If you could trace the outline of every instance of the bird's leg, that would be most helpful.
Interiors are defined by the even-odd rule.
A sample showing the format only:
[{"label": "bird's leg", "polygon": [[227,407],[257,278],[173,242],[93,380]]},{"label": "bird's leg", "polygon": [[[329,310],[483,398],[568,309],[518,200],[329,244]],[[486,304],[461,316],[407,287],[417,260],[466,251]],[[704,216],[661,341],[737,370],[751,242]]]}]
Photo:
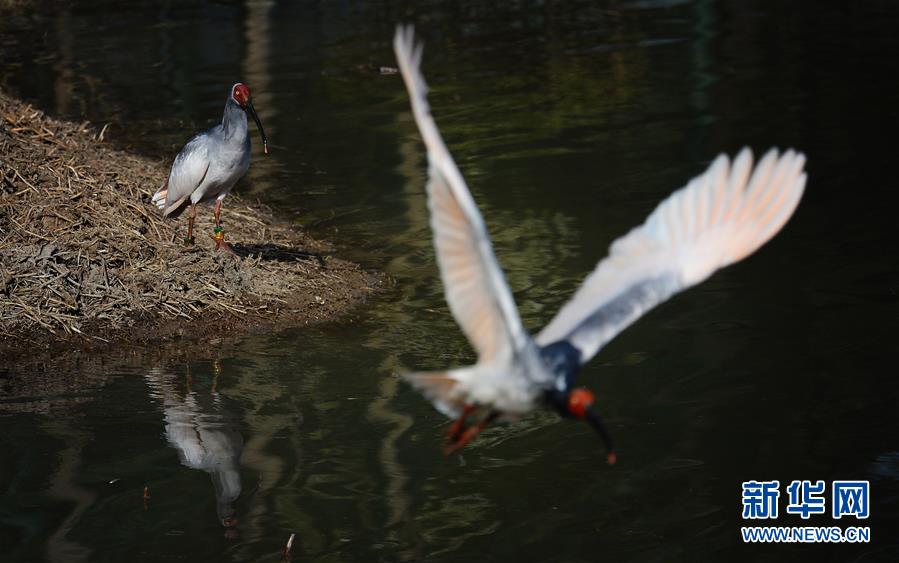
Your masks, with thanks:
[{"label": "bird's leg", "polygon": [[463,409],[461,415],[452,423],[447,432],[447,440],[451,443],[458,439],[458,438],[465,429],[465,422],[468,417],[475,409],[475,407],[471,405],[463,405]]},{"label": "bird's leg", "polygon": [[214,209],[215,224],[214,233],[211,237],[215,242],[216,245],[215,250],[219,250],[223,249],[234,255],[235,255],[229,244],[225,242],[224,228],[221,225],[221,211],[222,199],[217,199]]},{"label": "bird's leg", "polygon": [[214,395],[217,391],[217,385],[219,374],[222,372],[221,367],[218,357],[213,362],[212,366],[213,368],[213,376],[211,389],[211,393]]},{"label": "bird's leg", "polygon": [[222,200],[218,198],[214,207],[214,213],[215,223],[216,227],[221,227],[221,210]]},{"label": "bird's leg", "polygon": [[454,442],[447,445],[443,451],[446,456],[457,451],[464,447],[468,443],[486,427],[498,418],[500,413],[497,411],[490,411],[483,419],[476,424],[466,429]]},{"label": "bird's leg", "polygon": [[194,222],[196,215],[196,208],[195,204],[191,203],[189,208],[188,223],[188,234],[184,241],[186,246],[193,245],[195,241],[193,235],[193,228]]}]

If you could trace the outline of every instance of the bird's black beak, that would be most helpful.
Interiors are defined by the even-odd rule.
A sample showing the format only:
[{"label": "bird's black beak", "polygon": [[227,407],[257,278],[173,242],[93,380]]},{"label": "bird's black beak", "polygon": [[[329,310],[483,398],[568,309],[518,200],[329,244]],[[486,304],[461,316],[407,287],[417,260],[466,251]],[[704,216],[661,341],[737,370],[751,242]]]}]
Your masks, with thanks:
[{"label": "bird's black beak", "polygon": [[609,465],[615,465],[617,458],[611,438],[603,423],[601,418],[592,405],[586,410],[584,418],[590,425],[600,436],[603,441],[607,451],[607,461]]},{"label": "bird's black beak", "polygon": [[267,139],[264,129],[251,101],[247,101],[246,111],[251,115],[258,127],[260,132],[263,144],[264,150],[264,154],[268,154]]},{"label": "bird's black beak", "polygon": [[[593,393],[585,388],[576,388],[561,396],[565,398],[557,403],[557,407],[564,416],[572,416],[576,418],[586,420],[590,425],[601,437],[607,450],[607,462],[613,466],[618,460],[609,434],[594,407],[595,401]],[[552,400],[558,400],[559,395],[551,395],[557,398]]]}]

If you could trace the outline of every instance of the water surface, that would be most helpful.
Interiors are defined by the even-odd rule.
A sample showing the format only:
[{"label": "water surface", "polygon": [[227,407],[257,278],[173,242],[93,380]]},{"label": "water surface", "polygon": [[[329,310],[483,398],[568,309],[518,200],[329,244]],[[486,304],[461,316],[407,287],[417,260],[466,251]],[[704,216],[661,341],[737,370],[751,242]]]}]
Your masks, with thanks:
[{"label": "water surface", "polygon": [[[338,243],[340,255],[388,273],[397,285],[345,321],[246,339],[206,360],[177,365],[154,353],[90,360],[70,372],[0,373],[0,553],[9,561],[276,561],[289,533],[297,534],[294,560],[341,561],[894,561],[899,559],[899,391],[894,368],[899,312],[894,209],[887,204],[894,188],[899,13],[891,3],[652,1],[516,2],[500,8],[465,2],[317,2],[58,3],[17,11],[0,20],[0,85],[55,115],[107,125],[110,142],[168,160],[191,133],[216,121],[231,83],[247,81],[274,149],[265,159],[254,145],[254,163],[238,191],[270,203],[287,216]],[[807,152],[810,182],[794,221],[758,254],[660,307],[611,343],[584,372],[618,444],[620,464],[610,469],[590,428],[543,413],[511,426],[490,429],[461,455],[445,458],[438,452],[446,422],[396,374],[470,363],[474,356],[445,307],[432,249],[423,187],[426,161],[400,78],[376,70],[394,64],[389,42],[398,21],[414,21],[426,43],[424,66],[435,116],[482,210],[527,327],[535,331],[548,321],[609,246],[721,151],[794,146]],[[871,479],[872,483],[871,546],[744,546],[740,542],[740,482],[752,479]]]}]

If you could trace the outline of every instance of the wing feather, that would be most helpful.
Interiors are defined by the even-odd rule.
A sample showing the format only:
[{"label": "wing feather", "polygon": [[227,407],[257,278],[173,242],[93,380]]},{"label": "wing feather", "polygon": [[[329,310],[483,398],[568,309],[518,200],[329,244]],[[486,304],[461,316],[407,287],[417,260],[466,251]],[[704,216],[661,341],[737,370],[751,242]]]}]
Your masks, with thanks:
[{"label": "wing feather", "polygon": [[167,184],[167,192],[164,199],[163,215],[167,216],[171,215],[179,209],[190,197],[193,193],[204,181],[210,165],[205,133],[202,133],[191,138],[185,145],[174,160]]},{"label": "wing feather", "polygon": [[790,149],[781,155],[775,149],[769,150],[753,169],[751,152],[745,148],[731,164],[726,155],[720,155],[704,174],[695,178],[660,204],[644,223],[611,245],[609,254],[585,280],[581,287],[537,337],[537,343],[543,346],[562,340],[568,340],[580,350],[582,364],[593,357],[601,347],[650,309],[676,293],[701,282],[718,269],[743,259],[756,250],[776,234],[793,214],[803,193],[806,181],[805,156]]},{"label": "wing feather", "polygon": [[413,28],[400,26],[394,38],[394,48],[402,75],[410,96],[414,117],[427,149],[429,168],[429,179],[426,187],[436,254],[448,304],[456,320],[479,355],[479,362],[490,362],[508,358],[523,346],[527,338],[510,291],[493,251],[484,222],[462,176],[444,143],[431,114],[426,96],[427,86],[420,70],[422,46],[415,43]]}]

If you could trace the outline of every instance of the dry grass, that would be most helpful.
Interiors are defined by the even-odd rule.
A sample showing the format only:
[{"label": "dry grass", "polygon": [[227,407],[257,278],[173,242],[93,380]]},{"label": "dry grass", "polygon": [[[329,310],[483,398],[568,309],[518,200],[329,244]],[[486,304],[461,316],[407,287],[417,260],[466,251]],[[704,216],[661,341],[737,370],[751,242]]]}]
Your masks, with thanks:
[{"label": "dry grass", "polygon": [[149,199],[168,172],[167,164],[110,149],[102,143],[102,135],[86,126],[52,119],[0,92],[0,343],[8,350],[50,340],[101,341],[145,337],[175,319],[200,331],[216,324],[232,328],[269,319],[297,323],[334,318],[371,289],[379,281],[353,264],[328,256],[329,247],[273,216],[269,209],[245,203],[233,196],[226,199],[222,219],[238,257],[212,251],[213,242],[204,235],[212,232],[211,210],[201,207],[197,223],[197,246],[186,249],[180,241],[186,229],[186,218],[164,221]]}]

